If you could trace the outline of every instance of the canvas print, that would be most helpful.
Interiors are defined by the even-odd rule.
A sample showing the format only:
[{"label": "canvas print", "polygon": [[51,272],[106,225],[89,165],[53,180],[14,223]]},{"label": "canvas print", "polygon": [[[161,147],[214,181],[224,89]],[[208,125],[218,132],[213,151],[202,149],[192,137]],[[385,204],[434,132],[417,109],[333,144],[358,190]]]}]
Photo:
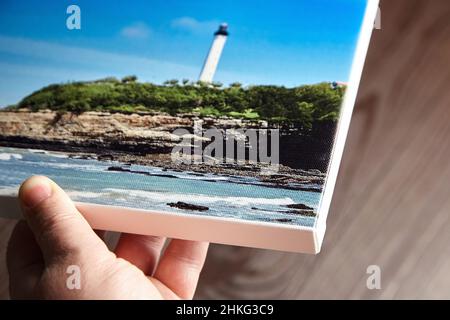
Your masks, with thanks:
[{"label": "canvas print", "polygon": [[290,226],[314,227],[327,180],[333,145],[367,4],[366,0],[226,1],[131,1],[111,3],[107,1],[6,1],[0,7],[0,194],[15,196],[21,181],[32,175],[45,175],[57,182],[75,201],[187,215],[193,215]]}]

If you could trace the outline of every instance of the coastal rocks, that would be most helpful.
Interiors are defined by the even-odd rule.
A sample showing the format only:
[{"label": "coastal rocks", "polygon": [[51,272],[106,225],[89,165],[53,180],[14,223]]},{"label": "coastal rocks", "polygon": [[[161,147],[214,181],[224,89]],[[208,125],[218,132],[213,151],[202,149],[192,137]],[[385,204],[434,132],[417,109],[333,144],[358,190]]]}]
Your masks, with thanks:
[{"label": "coastal rocks", "polygon": [[170,174],[163,174],[153,173],[145,171],[135,170],[131,170],[131,169],[118,166],[111,166],[107,168],[107,171],[126,172],[136,174],[144,175],[149,176],[153,176],[169,178],[179,178],[175,176]]},{"label": "coastal rocks", "polygon": [[317,215],[314,211],[314,209],[307,206],[303,204],[290,204],[292,205],[288,205],[282,206],[288,208],[292,210],[273,210],[265,209],[254,207],[251,208],[252,210],[268,212],[269,213],[280,213],[290,215],[300,215],[306,217],[316,217]]},{"label": "coastal rocks", "polygon": [[97,157],[98,160],[101,161],[112,161],[114,160],[114,156],[111,154],[99,154]]},{"label": "coastal rocks", "polygon": [[286,207],[291,209],[308,210],[313,210],[313,208],[308,206],[304,204],[300,204],[302,203],[298,204],[292,204],[286,205]]},{"label": "coastal rocks", "polygon": [[292,219],[282,218],[278,218],[280,219],[274,219],[274,221],[284,223],[289,223],[293,221]]},{"label": "coastal rocks", "polygon": [[192,120],[168,115],[141,115],[133,114],[129,115],[117,113],[113,114],[97,112],[87,112],[80,114],[67,112],[63,114],[50,111],[31,112],[23,110],[19,112],[2,112],[0,119],[0,139],[4,145],[23,147],[23,145],[68,152],[89,152],[96,153],[100,151],[128,152],[136,154],[141,154],[162,152],[166,153],[171,151],[180,138],[171,133],[175,128],[192,126]]},{"label": "coastal rocks", "polygon": [[299,204],[291,204],[284,206],[292,210],[285,211],[285,213],[289,214],[300,215],[310,217],[315,217],[318,215],[314,212],[314,208],[313,208],[301,203],[297,203]]},{"label": "coastal rocks", "polygon": [[315,217],[318,215],[312,210],[290,210],[288,211],[284,211],[283,213],[296,215],[300,215],[308,217]]},{"label": "coastal rocks", "polygon": [[[60,151],[72,154],[71,157],[82,159],[97,159],[101,161],[115,161],[162,168],[176,172],[194,172],[198,174],[212,174],[230,177],[246,177],[257,178],[239,181],[230,179],[229,183],[237,183],[308,192],[322,192],[326,174],[316,170],[308,170],[296,169],[280,164],[275,173],[263,163],[216,163],[212,165],[204,162],[196,163],[177,163],[171,160],[171,152],[181,138],[171,133],[178,128],[192,129],[194,120],[199,119],[183,115],[173,116],[161,114],[127,114],[100,112],[85,112],[81,114],[47,111],[31,112],[24,109],[16,112],[2,110],[0,120],[0,145],[14,147]],[[268,124],[261,121],[251,122],[237,119],[205,118],[203,128],[215,127],[221,130],[241,128],[265,128]],[[130,172],[145,175],[152,175],[147,172]]]},{"label": "coastal rocks", "polygon": [[131,170],[129,169],[118,166],[110,166],[112,167],[108,167],[107,170],[110,171],[125,172],[131,172]]},{"label": "coastal rocks", "polygon": [[273,187],[278,188],[285,188],[293,190],[307,191],[316,192],[321,192],[325,179],[325,174],[319,173],[315,170],[306,171],[306,170],[293,169],[285,166],[280,166],[279,170],[276,174],[262,175],[259,180],[268,184]]},{"label": "coastal rocks", "polygon": [[209,210],[209,208],[205,206],[191,204],[179,201],[175,203],[167,203],[167,205],[171,207],[180,209],[184,210],[197,211],[205,211]]}]

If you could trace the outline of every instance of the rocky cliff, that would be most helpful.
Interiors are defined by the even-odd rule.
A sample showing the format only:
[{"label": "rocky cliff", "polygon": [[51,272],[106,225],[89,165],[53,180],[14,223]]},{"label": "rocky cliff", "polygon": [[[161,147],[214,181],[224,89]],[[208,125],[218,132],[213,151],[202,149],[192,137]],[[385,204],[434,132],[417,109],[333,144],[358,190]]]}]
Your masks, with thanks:
[{"label": "rocky cliff", "polygon": [[[278,173],[269,175],[265,174],[261,175],[263,164],[246,164],[235,165],[226,163],[213,165],[172,163],[170,153],[175,145],[180,142],[181,138],[172,133],[175,129],[184,128],[192,132],[195,116],[173,116],[162,114],[149,115],[90,112],[78,114],[68,112],[60,113],[49,111],[31,112],[23,110],[14,112],[0,111],[0,145],[12,147],[40,149],[69,152],[74,156],[94,157],[100,160],[115,160],[125,163],[134,163],[155,166],[175,170],[242,176],[249,176],[258,177],[261,182],[268,186],[288,188],[303,190],[320,191],[324,182],[325,174],[317,170],[305,170],[300,166],[286,166],[281,162]],[[209,118],[203,120],[203,128],[215,127],[223,130],[231,128],[267,127],[267,123],[262,121],[258,123],[236,119],[217,119]],[[302,159],[312,154],[297,149],[299,136],[282,135],[280,143],[280,158],[283,162],[283,153],[290,156],[297,155],[297,159]]]},{"label": "rocky cliff", "polygon": [[86,112],[81,114],[67,113],[59,113],[50,111],[36,112],[22,111],[18,112],[0,112],[0,140],[12,146],[23,147],[32,145],[37,148],[71,151],[89,151],[93,152],[102,151],[108,152],[111,150],[133,152],[137,153],[158,152],[164,153],[169,152],[180,138],[170,132],[179,127],[192,127],[192,119],[162,115],[140,115],[134,114],[128,115],[116,113],[115,114],[94,112]]}]

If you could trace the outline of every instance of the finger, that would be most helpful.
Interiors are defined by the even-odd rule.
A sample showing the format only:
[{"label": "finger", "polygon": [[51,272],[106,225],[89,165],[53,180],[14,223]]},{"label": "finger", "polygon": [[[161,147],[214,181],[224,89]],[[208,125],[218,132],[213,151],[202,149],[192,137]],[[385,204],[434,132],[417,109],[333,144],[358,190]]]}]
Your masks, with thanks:
[{"label": "finger", "polygon": [[125,259],[139,268],[147,275],[152,275],[155,267],[157,264],[162,249],[166,239],[162,237],[131,234],[123,233],[121,236],[116,248],[115,252],[118,257]]},{"label": "finger", "polygon": [[62,255],[66,256],[70,254],[79,254],[83,252],[89,253],[94,248],[102,248],[107,251],[106,246],[95,233],[84,218],[77,209],[66,193],[50,179],[40,176],[35,176],[26,180],[22,185],[19,191],[19,196],[21,203],[23,213],[37,242],[43,253],[44,259],[47,262]]},{"label": "finger", "polygon": [[181,299],[191,299],[194,295],[200,273],[203,267],[209,243],[201,242],[173,239],[167,247],[161,258],[154,275],[154,277],[160,281],[176,293]]},{"label": "finger", "polygon": [[22,220],[18,222],[13,230],[8,244],[6,258],[9,277],[10,293],[11,298],[15,299],[26,298],[30,298],[35,287],[39,280],[44,268],[44,263],[42,254],[34,238],[33,234],[25,221]]}]

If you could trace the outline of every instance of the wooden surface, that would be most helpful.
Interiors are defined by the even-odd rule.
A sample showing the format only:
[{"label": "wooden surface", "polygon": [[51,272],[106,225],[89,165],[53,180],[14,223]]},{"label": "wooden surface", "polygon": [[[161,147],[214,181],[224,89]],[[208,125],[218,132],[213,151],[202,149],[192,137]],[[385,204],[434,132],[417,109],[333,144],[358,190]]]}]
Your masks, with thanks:
[{"label": "wooden surface", "polygon": [[[212,246],[197,293],[198,298],[400,298],[450,298],[450,55],[450,2],[446,0],[384,0],[382,4],[382,30],[375,31],[366,65],[356,108],[328,222],[328,229],[321,255],[312,256],[216,245]],[[7,279],[4,263],[5,246],[13,223],[3,220],[0,224],[0,297],[7,298]],[[368,265],[379,265],[382,273],[382,290],[367,290],[366,285]]]}]

